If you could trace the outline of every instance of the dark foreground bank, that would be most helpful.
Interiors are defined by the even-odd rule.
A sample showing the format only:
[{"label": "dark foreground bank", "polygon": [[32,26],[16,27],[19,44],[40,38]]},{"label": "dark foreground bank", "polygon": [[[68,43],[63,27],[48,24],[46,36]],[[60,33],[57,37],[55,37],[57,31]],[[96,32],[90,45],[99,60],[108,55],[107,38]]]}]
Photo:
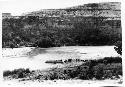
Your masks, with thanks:
[{"label": "dark foreground bank", "polygon": [[77,63],[76,62],[81,62],[80,60],[75,61],[75,63],[73,60],[68,61],[65,63],[65,67],[58,68],[57,66],[57,68],[53,68],[45,70],[32,70],[32,71],[28,69],[23,69],[23,68],[12,70],[14,71],[4,71],[3,74],[4,79],[21,79],[21,81],[31,80],[35,81],[33,80],[40,80],[38,81],[47,80],[56,80],[61,79],[65,80],[72,79],[77,79],[88,80],[95,79],[99,80],[112,79],[117,79],[121,77],[123,73],[122,70],[122,58],[120,57],[106,57],[103,59],[93,60],[89,60],[83,61],[83,63],[77,65]]}]

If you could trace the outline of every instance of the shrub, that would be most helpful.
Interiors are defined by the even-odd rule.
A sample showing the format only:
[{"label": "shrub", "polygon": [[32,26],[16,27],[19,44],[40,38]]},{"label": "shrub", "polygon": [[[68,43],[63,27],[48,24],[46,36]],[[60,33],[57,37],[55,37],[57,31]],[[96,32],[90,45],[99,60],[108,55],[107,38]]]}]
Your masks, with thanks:
[{"label": "shrub", "polygon": [[120,57],[105,57],[105,58],[101,60],[104,61],[107,63],[122,63],[122,58]]},{"label": "shrub", "polygon": [[84,64],[91,64],[91,66],[94,66],[98,64],[98,63],[102,63],[106,64],[111,63],[122,63],[122,58],[120,57],[104,57],[106,58],[95,60],[90,60]]},{"label": "shrub", "polygon": [[122,55],[122,41],[117,41],[115,44],[114,50],[115,49],[116,50],[118,54]]},{"label": "shrub", "polygon": [[118,75],[122,75],[122,64],[120,63],[113,63],[111,64],[106,64],[108,65],[102,64],[97,64],[97,65],[93,67],[94,73],[94,77],[97,79],[101,79],[112,78],[114,75],[117,79],[118,77]]},{"label": "shrub", "polygon": [[3,77],[10,76],[11,75],[11,71],[8,70],[3,72]]},{"label": "shrub", "polygon": [[47,70],[43,76],[42,75],[40,79],[47,80],[51,80],[60,79],[64,79],[62,80],[66,79],[70,79],[69,78],[68,74],[64,73],[64,70],[60,68],[55,68],[53,69],[48,71]]},{"label": "shrub", "polygon": [[80,73],[78,74],[78,78],[81,79],[85,80],[88,79],[89,79],[89,66],[81,66],[80,69]]},{"label": "shrub", "polygon": [[64,74],[67,74],[70,78],[74,78],[77,77],[80,72],[79,71],[81,70],[76,67],[72,67],[74,68],[67,68],[65,69],[66,73]]},{"label": "shrub", "polygon": [[33,73],[28,69],[19,68],[21,69],[16,69],[12,71],[10,71],[8,70],[3,72],[3,76],[5,77],[10,76],[13,78],[24,78],[28,76],[28,74],[29,74]]},{"label": "shrub", "polygon": [[106,65],[102,64],[99,64],[93,67],[94,73],[94,77],[97,79],[102,79],[104,74],[104,68],[102,68]]}]

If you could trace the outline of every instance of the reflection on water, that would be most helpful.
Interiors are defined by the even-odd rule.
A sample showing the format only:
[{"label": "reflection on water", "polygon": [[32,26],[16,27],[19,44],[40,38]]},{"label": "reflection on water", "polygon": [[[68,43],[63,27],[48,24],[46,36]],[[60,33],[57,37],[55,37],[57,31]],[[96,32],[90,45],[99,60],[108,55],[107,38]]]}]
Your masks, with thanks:
[{"label": "reflection on water", "polygon": [[29,56],[29,58],[31,58],[35,56],[40,54],[44,54],[47,53],[46,49],[48,48],[36,48],[32,50],[25,55]]}]

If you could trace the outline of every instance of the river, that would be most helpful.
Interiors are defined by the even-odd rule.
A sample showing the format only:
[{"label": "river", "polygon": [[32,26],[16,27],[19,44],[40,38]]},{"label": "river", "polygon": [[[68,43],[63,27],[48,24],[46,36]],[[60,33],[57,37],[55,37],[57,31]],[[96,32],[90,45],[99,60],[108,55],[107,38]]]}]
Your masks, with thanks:
[{"label": "river", "polygon": [[2,69],[5,70],[12,70],[20,68],[28,68],[32,70],[41,69],[39,70],[55,67],[58,65],[50,64],[49,64],[44,63],[48,60],[58,60],[63,59],[61,60],[70,59],[97,59],[107,57],[111,57],[121,56],[114,50],[114,46],[63,46],[65,47],[60,47],[44,48],[38,48],[30,47],[16,48],[10,49],[12,48],[3,48],[2,51]]}]

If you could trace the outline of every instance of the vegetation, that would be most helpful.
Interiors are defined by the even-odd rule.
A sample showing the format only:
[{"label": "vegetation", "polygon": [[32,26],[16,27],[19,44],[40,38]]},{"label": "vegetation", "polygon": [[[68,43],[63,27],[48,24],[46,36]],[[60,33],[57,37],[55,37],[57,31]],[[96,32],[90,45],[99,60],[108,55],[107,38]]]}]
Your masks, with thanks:
[{"label": "vegetation", "polygon": [[113,48],[117,51],[118,54],[122,55],[122,41],[117,41],[115,44],[116,47]]},{"label": "vegetation", "polygon": [[[101,80],[108,79],[121,78],[118,76],[122,76],[122,58],[118,57],[105,57],[107,58],[96,60],[89,60],[85,62],[84,61],[81,65],[75,66],[69,65],[65,67],[61,68],[54,68],[47,70],[41,71],[39,70],[31,71],[28,69],[18,69],[11,71],[4,71],[3,76],[5,77],[9,77],[17,79],[18,78],[23,78],[25,80],[47,80],[64,79],[81,79],[86,80],[93,79],[93,78]],[[70,65],[70,62],[69,63]]]},{"label": "vegetation", "polygon": [[61,21],[62,19],[62,17],[55,18],[51,18],[43,17],[43,19],[39,19],[38,17],[32,17],[28,16],[30,17],[21,17],[17,19],[12,18],[10,19],[3,19],[2,32],[2,47],[8,47],[12,48],[24,46],[46,47],[65,46],[63,45],[67,46],[82,45],[80,46],[89,45],[113,45],[118,41],[122,39],[121,30],[121,25],[120,20],[106,20],[106,18],[102,17],[77,17],[73,18],[71,17],[67,18],[63,18],[63,20],[65,20],[69,19],[71,21]]},{"label": "vegetation", "polygon": [[31,73],[29,69],[25,69],[21,68],[20,69],[16,69],[12,71],[9,71],[9,70],[3,73],[4,78],[6,76],[13,76],[11,77],[16,79],[21,78],[25,78]]},{"label": "vegetation", "polygon": [[[110,5],[111,3],[107,5],[107,7],[105,3],[101,4],[87,4],[83,6],[79,6],[66,9],[58,10],[49,10],[42,13],[42,12],[39,14],[44,14],[45,16],[40,18],[37,16],[24,16],[17,18],[19,19],[13,18],[7,19],[7,18],[2,20],[2,47],[14,48],[23,46],[28,47],[32,46],[35,47],[40,47],[45,48],[49,47],[68,46],[86,46],[113,45],[117,46],[114,48],[117,52],[118,54],[122,55],[122,32],[120,16],[120,9],[116,9],[120,6],[118,5],[116,8],[116,5]],[[60,60],[49,60],[45,62],[47,63],[58,64],[63,64],[67,66],[59,68],[58,67],[43,71],[39,70],[32,71],[28,69],[16,69],[12,71],[4,71],[3,76],[5,78],[9,78],[16,79],[20,78],[26,80],[45,80],[66,79],[81,79],[85,80],[94,79],[98,79],[98,80],[119,78],[120,74],[122,77],[122,58],[120,57],[105,57],[104,59],[92,60],[83,60],[75,59],[77,60],[69,59],[64,61]],[[113,19],[109,17],[112,15],[108,13],[111,13],[114,15],[114,13],[117,17]],[[79,63],[76,67],[74,61],[76,61]],[[62,15],[66,12],[69,15]],[[84,14],[88,14],[86,15],[89,17],[85,17]],[[85,13],[83,13],[82,11],[83,8]],[[50,11],[54,12],[53,13],[52,15]],[[87,15],[93,15],[90,17]],[[53,17],[54,14],[54,16],[59,16],[57,17]],[[35,14],[37,13],[32,12]],[[48,15],[49,17],[46,16]],[[82,16],[77,16],[80,15]]]}]

